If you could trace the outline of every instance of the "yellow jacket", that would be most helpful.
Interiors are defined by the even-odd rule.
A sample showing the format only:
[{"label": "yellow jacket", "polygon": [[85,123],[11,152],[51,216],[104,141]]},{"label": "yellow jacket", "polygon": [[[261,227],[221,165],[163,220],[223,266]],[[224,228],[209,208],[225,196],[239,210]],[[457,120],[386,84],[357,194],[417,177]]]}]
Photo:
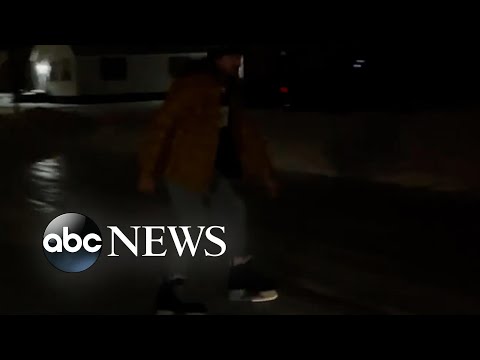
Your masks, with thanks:
[{"label": "yellow jacket", "polygon": [[[211,184],[215,169],[215,161],[220,129],[222,84],[213,77],[207,74],[198,74],[176,80],[172,86],[165,102],[155,115],[153,120],[147,131],[139,153],[140,176],[157,178],[160,176],[192,190],[200,192],[206,192]],[[252,123],[232,105],[235,118],[233,132],[237,153],[241,162],[244,180],[261,185],[271,177],[271,166],[267,152],[266,143]]]}]

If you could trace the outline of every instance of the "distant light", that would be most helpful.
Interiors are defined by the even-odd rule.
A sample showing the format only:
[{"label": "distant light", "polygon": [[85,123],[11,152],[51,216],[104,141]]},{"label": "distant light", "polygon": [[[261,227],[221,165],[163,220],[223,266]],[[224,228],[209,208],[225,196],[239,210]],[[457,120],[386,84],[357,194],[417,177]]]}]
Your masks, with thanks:
[{"label": "distant light", "polygon": [[280,93],[286,94],[289,93],[289,88],[287,87],[280,87]]},{"label": "distant light", "polygon": [[287,54],[286,51],[281,51],[280,55],[283,56],[285,56]]},{"label": "distant light", "polygon": [[35,66],[36,71],[38,75],[49,75],[51,70],[51,66],[50,65],[47,61],[44,61],[37,63]]},{"label": "distant light", "polygon": [[361,59],[355,61],[358,63],[365,63],[365,60]]},{"label": "distant light", "polygon": [[362,68],[362,65],[358,64],[354,64],[353,67],[356,68]]}]

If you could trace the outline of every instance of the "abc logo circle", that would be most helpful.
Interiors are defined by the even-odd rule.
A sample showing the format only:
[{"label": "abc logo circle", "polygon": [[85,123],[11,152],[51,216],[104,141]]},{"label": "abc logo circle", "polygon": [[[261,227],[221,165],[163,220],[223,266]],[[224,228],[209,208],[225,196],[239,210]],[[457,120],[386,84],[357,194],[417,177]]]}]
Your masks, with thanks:
[{"label": "abc logo circle", "polygon": [[77,273],[85,271],[94,265],[100,256],[102,247],[102,238],[101,233],[97,225],[89,218],[81,214],[73,213],[68,213],[57,217],[48,225],[44,233],[43,240],[43,247],[45,255],[50,264],[59,270],[70,273]]}]

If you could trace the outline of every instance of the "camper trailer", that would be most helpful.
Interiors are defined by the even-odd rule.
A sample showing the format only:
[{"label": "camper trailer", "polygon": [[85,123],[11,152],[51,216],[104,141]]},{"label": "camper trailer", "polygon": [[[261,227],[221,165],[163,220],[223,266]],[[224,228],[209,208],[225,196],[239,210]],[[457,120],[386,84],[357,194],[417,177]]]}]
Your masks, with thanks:
[{"label": "camper trailer", "polygon": [[182,65],[192,59],[197,59],[206,56],[205,51],[187,47],[173,49],[163,46],[126,45],[116,46],[107,45],[99,46],[55,45],[37,45],[32,48],[30,59],[30,70],[34,92],[41,92],[53,97],[70,97],[148,94],[165,93]]}]

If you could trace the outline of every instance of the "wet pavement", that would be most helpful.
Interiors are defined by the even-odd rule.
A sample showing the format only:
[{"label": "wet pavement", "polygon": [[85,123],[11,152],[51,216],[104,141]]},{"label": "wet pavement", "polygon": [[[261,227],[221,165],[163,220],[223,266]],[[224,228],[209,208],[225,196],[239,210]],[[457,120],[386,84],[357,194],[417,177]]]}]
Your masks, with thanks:
[{"label": "wet pavement", "polygon": [[[227,271],[225,259],[192,265],[190,297],[205,299],[212,314],[351,314],[480,313],[480,287],[477,280],[480,273],[477,219],[480,202],[473,197],[462,194],[437,194],[424,190],[407,190],[392,186],[383,186],[298,173],[283,173],[278,174],[282,185],[282,196],[274,202],[255,192],[245,191],[249,213],[250,246],[261,269],[279,279],[281,296],[278,301],[265,304],[233,304],[226,301],[225,287]],[[55,150],[21,161],[4,149],[5,164],[0,193],[2,197],[0,237],[3,244],[0,265],[1,282],[0,313],[29,314],[151,314],[156,290],[166,265],[159,259],[136,257],[127,252],[118,258],[110,258],[103,254],[97,264],[85,273],[69,274],[58,271],[47,262],[42,251],[42,236],[47,225],[54,217],[67,212],[83,213],[96,221],[101,229],[114,224],[127,232],[130,225],[158,225],[173,221],[168,199],[162,191],[155,197],[145,197],[135,191],[136,161],[131,149],[118,147],[126,130],[110,127],[71,137]],[[106,133],[114,134],[110,144],[95,142]]]},{"label": "wet pavement", "polygon": [[[1,313],[30,314],[148,314],[153,313],[153,303],[158,284],[165,269],[161,259],[136,258],[125,251],[120,258],[108,258],[104,253],[97,264],[86,272],[79,274],[62,273],[51,266],[43,255],[41,244],[44,229],[52,219],[63,213],[74,212],[85,214],[94,220],[103,230],[108,225],[119,226],[126,234],[130,225],[151,225],[168,224],[172,217],[168,207],[168,200],[162,197],[146,198],[134,192],[134,171],[132,159],[113,159],[93,153],[79,152],[52,158],[42,159],[17,169],[17,175],[23,175],[23,181],[17,185],[16,192],[10,194],[9,206],[3,205],[2,237],[6,251],[2,252],[2,278],[4,293],[0,302]],[[286,288],[281,301],[270,304],[232,304],[226,301],[226,286],[227,263],[221,262],[193,265],[191,276],[190,297],[205,299],[212,314],[297,314],[328,313],[345,311],[345,306],[331,303],[328,308],[317,303],[309,292],[299,293]]]}]

